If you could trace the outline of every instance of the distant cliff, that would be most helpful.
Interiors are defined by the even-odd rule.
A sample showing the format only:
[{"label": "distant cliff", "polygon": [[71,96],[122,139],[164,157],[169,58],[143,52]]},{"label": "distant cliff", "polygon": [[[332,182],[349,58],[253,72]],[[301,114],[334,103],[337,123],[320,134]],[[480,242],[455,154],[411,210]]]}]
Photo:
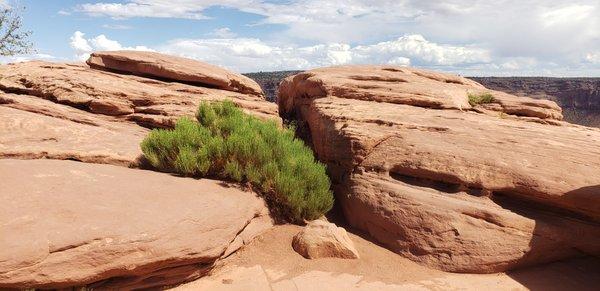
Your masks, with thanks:
[{"label": "distant cliff", "polygon": [[555,101],[562,107],[565,120],[574,123],[590,126],[600,127],[600,78],[559,78],[537,77],[470,77],[488,88],[505,92],[520,96],[528,96],[533,98],[548,99]]},{"label": "distant cliff", "polygon": [[256,81],[262,88],[265,94],[268,101],[275,102],[277,94],[277,89],[281,81],[288,76],[296,74],[302,71],[275,71],[273,72],[263,72],[249,73],[243,74]]},{"label": "distant cliff", "polygon": [[[469,77],[482,84],[488,88],[505,92],[520,96],[528,96],[534,98],[553,100],[561,106],[566,120],[573,123],[589,126],[600,127],[600,78],[559,78],[537,77]],[[277,93],[277,88],[281,80],[286,77],[301,72],[299,71],[279,71],[275,72],[262,72],[245,74],[261,85],[269,101],[275,101]]]}]

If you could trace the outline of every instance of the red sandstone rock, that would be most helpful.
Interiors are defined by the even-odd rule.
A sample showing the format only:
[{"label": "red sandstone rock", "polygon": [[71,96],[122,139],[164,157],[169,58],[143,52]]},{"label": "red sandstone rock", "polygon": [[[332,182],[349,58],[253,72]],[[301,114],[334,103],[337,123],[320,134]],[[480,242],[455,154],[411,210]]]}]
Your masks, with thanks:
[{"label": "red sandstone rock", "polygon": [[83,65],[40,62],[27,62],[0,66],[0,157],[71,159],[87,162],[132,166],[138,165],[140,153],[139,144],[148,131],[145,127],[171,127],[180,116],[193,116],[201,101],[231,100],[246,112],[263,119],[274,119],[280,122],[275,105],[257,96],[228,91],[157,80],[96,70]]},{"label": "red sandstone rock", "polygon": [[[96,289],[124,289],[157,287],[193,279],[204,274],[226,251],[241,234],[248,240],[272,225],[263,201],[251,193],[232,187],[224,187],[220,181],[176,177],[166,174],[107,165],[98,165],[56,160],[20,160],[0,159],[0,176],[3,182],[0,191],[0,235],[0,288],[64,288],[89,284]],[[249,233],[245,230],[250,224],[253,228]]]},{"label": "red sandstone rock", "polygon": [[146,76],[187,83],[199,84],[224,90],[259,96],[263,96],[262,90],[256,82],[249,78],[240,74],[232,72],[217,66],[190,59],[152,52],[132,51],[106,51],[107,52],[93,52],[87,62],[92,68],[103,69],[120,72],[130,73],[135,75]]},{"label": "red sandstone rock", "polygon": [[63,64],[34,61],[0,66],[0,90],[6,93],[13,93],[34,96],[87,111],[93,113],[114,116],[150,127],[168,127],[173,125],[176,119],[183,115],[193,115],[201,101],[219,101],[227,99],[233,101],[246,112],[264,119],[279,119],[276,106],[261,97],[211,88],[189,85],[173,82],[167,82],[130,75],[124,75],[92,69],[84,65],[72,64]]},{"label": "red sandstone rock", "polygon": [[[311,142],[319,159],[327,164],[335,185],[337,197],[351,225],[365,231],[392,250],[419,262],[444,270],[462,272],[495,272],[581,254],[600,254],[600,137],[600,130],[573,125],[560,121],[560,108],[553,102],[528,99],[488,90],[476,83],[459,77],[406,68],[367,66],[350,66],[318,69],[287,78],[280,86],[278,102],[282,116],[294,116],[307,125]],[[469,92],[492,92],[496,102],[472,108],[467,101]]]},{"label": "red sandstone rock", "polygon": [[315,220],[308,223],[303,230],[294,236],[292,243],[294,250],[306,258],[313,259],[331,257],[335,258],[356,259],[360,257],[345,229],[334,224],[321,220]]},{"label": "red sandstone rock", "polygon": [[[220,181],[187,179],[165,174],[105,165],[97,165],[58,160],[68,160],[133,167],[140,166],[140,143],[152,127],[171,127],[179,117],[194,114],[201,101],[231,100],[246,112],[260,118],[282,120],[277,116],[276,105],[265,101],[260,94],[249,94],[205,87],[198,83],[186,84],[96,70],[80,64],[64,64],[41,62],[28,62],[0,66],[0,178],[3,182],[0,188],[0,250],[0,288],[67,288],[86,285],[96,289],[126,289],[158,287],[188,281],[203,275],[221,258],[230,255],[273,224],[263,201],[253,193],[224,185]],[[53,160],[13,160],[8,158]]]},{"label": "red sandstone rock", "polygon": [[279,99],[280,110],[284,112],[290,111],[294,99],[311,98],[334,96],[341,98],[409,105],[437,109],[472,109],[468,101],[468,94],[476,94],[491,93],[495,99],[493,103],[481,105],[489,109],[521,116],[526,116],[562,120],[561,108],[555,103],[547,100],[537,100],[525,97],[519,97],[502,92],[490,90],[471,80],[461,77],[449,74],[413,68],[384,66],[339,66],[337,67],[321,68],[298,74],[282,83],[279,89],[279,96],[286,96],[284,101]]},{"label": "red sandstone rock", "polygon": [[28,95],[0,94],[0,158],[14,158],[35,159],[39,158],[62,159],[67,159],[93,163],[101,163],[128,166],[136,166],[141,152],[139,145],[148,132],[146,128],[141,127],[134,123],[99,114],[95,114]]}]

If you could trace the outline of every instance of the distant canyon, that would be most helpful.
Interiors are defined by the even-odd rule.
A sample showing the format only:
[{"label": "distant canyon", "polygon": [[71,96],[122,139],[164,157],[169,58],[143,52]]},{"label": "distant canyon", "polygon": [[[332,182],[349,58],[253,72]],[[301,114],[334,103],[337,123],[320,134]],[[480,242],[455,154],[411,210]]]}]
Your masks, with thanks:
[{"label": "distant canyon", "polygon": [[[490,89],[501,91],[519,96],[526,96],[538,99],[548,99],[556,102],[562,107],[563,111],[564,119],[569,122],[582,125],[596,127],[600,127],[600,78],[566,78],[544,77],[467,77],[479,83]],[[275,72],[267,72],[249,73],[245,75],[255,80],[263,89],[269,101],[275,102],[277,92],[277,88],[282,79],[288,76],[299,73],[301,71],[279,71]]]}]

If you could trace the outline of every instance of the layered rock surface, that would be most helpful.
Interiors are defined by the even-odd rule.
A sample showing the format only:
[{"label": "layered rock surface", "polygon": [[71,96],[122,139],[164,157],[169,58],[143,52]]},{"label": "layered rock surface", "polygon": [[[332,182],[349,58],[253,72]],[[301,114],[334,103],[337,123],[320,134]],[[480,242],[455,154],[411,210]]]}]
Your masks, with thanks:
[{"label": "layered rock surface", "polygon": [[126,122],[107,116],[95,114],[28,95],[6,94],[0,94],[0,158],[14,158],[35,159],[39,158],[60,159],[64,160],[68,159],[94,163],[102,163],[127,166],[138,164],[138,157],[142,154],[139,145],[149,130],[130,122]]},{"label": "layered rock surface", "polygon": [[136,51],[112,51],[108,52],[93,52],[86,63],[93,68],[129,73],[136,75],[154,77],[163,79],[189,83],[252,95],[263,96],[263,92],[259,85],[248,77],[202,62],[190,59],[150,52]]},{"label": "layered rock surface", "polygon": [[268,212],[263,202],[252,193],[221,185],[220,181],[186,179],[149,171],[130,169],[122,167],[53,160],[20,160],[2,159],[0,163],[0,176],[2,180],[0,219],[3,223],[0,227],[0,287],[59,288],[90,284],[97,288],[140,288],[179,282],[200,276],[212,263],[223,255],[230,245],[248,225],[262,220],[262,229],[269,228]]},{"label": "layered rock surface", "polygon": [[[0,288],[67,288],[86,285],[99,289],[128,289],[158,287],[190,280],[203,275],[221,258],[230,255],[273,224],[262,200],[250,191],[229,186],[219,181],[175,177],[167,174],[125,168],[141,166],[140,143],[151,128],[172,126],[179,117],[194,114],[201,101],[231,100],[247,112],[260,118],[280,120],[275,104],[265,101],[260,92],[243,93],[242,87],[219,89],[214,85],[148,75],[144,77],[93,69],[84,64],[65,64],[42,62],[28,62],[0,66],[0,178],[3,182],[0,188],[0,275]],[[234,73],[223,73],[207,65],[202,75],[199,64],[185,74],[230,78],[233,85],[240,82]],[[175,67],[177,72],[184,74],[185,68]],[[130,63],[133,68],[141,65]],[[143,62],[132,58],[131,62]]]},{"label": "layered rock surface", "polygon": [[527,96],[538,99],[545,99],[557,102],[563,109],[563,114],[566,120],[570,122],[587,126],[600,127],[600,78],[563,78],[541,77],[470,77],[474,80],[491,89],[497,90],[520,96]]},{"label": "layered rock surface", "polygon": [[[463,272],[494,272],[581,254],[600,254],[600,142],[600,130],[572,125],[561,121],[560,108],[553,102],[518,97],[487,89],[472,81],[452,75],[407,68],[380,66],[349,66],[313,70],[287,78],[280,86],[278,101],[281,115],[301,120],[308,128],[311,142],[319,159],[327,164],[336,188],[337,197],[350,224],[365,231],[392,250],[414,260],[443,270]],[[494,103],[471,106],[468,102],[468,93],[491,93],[494,97]]]},{"label": "layered rock surface", "polygon": [[[139,143],[149,128],[172,126],[179,117],[186,115],[193,116],[201,101],[231,100],[247,112],[260,118],[279,120],[276,106],[260,96],[175,82],[170,82],[129,75],[125,75],[92,69],[82,64],[62,64],[35,61],[0,66],[0,121],[0,157],[47,158],[67,159],[124,165],[137,165],[137,158],[140,154]],[[192,76],[198,68],[187,73]]]}]

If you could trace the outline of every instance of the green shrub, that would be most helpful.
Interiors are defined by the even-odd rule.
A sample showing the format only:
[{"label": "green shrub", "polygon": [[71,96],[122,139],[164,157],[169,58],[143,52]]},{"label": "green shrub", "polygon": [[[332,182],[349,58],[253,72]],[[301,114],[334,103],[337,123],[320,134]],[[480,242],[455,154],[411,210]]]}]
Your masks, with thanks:
[{"label": "green shrub", "polygon": [[295,138],[293,130],[280,127],[275,121],[263,121],[244,113],[230,101],[215,103],[201,103],[196,116],[197,122],[189,118],[181,118],[172,130],[154,129],[141,144],[143,153],[152,166],[162,171],[172,172],[187,176],[200,177],[212,177],[246,183],[263,193],[272,211],[293,222],[316,219],[332,208],[333,196],[330,190],[330,181],[326,173],[324,165],[316,161],[311,150],[300,140]]},{"label": "green shrub", "polygon": [[492,94],[488,93],[474,94],[469,93],[468,96],[468,100],[470,105],[473,106],[480,104],[491,103],[495,100]]}]

